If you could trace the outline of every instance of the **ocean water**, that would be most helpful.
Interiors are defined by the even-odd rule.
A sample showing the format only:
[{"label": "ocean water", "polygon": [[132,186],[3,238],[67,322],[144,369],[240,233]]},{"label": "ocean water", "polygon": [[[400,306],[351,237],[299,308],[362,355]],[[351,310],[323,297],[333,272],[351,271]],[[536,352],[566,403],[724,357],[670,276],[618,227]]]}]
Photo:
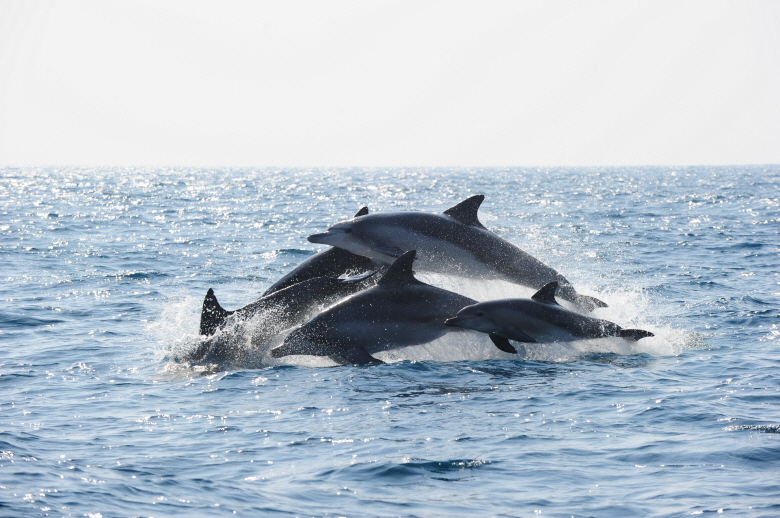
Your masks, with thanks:
[{"label": "ocean water", "polygon": [[[780,166],[659,168],[327,169],[0,169],[0,516],[392,516],[415,517],[474,516],[626,517],[711,515],[780,517]],[[385,354],[386,365],[338,366],[305,356],[272,363],[264,354],[218,366],[193,366],[176,359],[196,345],[201,302],[210,286],[228,310],[250,303],[278,278],[321,248],[305,239],[367,206],[373,212],[405,210],[440,212],[478,192],[487,196],[479,214],[485,226],[563,273],[579,290],[609,303],[594,315],[656,334],[633,344],[617,339],[549,345],[530,344],[514,358],[477,339],[451,339]],[[501,283],[473,283],[422,274],[420,278],[485,299],[525,294]]]}]

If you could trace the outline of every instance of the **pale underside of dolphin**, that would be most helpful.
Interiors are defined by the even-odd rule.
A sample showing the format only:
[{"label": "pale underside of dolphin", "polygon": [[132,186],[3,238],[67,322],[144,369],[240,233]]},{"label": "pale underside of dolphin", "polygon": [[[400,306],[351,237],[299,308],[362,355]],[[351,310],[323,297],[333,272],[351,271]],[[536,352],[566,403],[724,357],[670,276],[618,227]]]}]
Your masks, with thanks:
[{"label": "pale underside of dolphin", "polygon": [[606,320],[589,317],[563,308],[554,300],[558,282],[551,282],[538,291],[531,299],[502,299],[483,302],[465,307],[458,312],[456,316],[447,320],[446,325],[488,333],[493,343],[507,345],[507,339],[528,343],[570,342],[577,340],[611,337],[618,337],[634,341],[647,337],[654,336],[652,332],[636,329],[624,329],[617,324]]},{"label": "pale underside of dolphin", "polygon": [[559,283],[558,296],[588,310],[607,305],[596,298],[579,294],[563,275],[514,245],[486,229],[479,221],[477,212],[484,198],[482,194],[469,198],[441,214],[408,212],[371,214],[353,218],[330,227],[327,232],[310,236],[310,242],[332,245],[371,259],[376,262],[390,263],[407,251],[417,250],[416,269],[475,278],[503,280],[538,290],[547,283],[554,281]]},{"label": "pale underside of dolphin", "polygon": [[276,358],[291,355],[304,355],[327,356],[340,363],[355,363],[359,364],[379,362],[373,355],[379,352],[408,346],[424,344],[439,338],[455,328],[444,326],[445,317],[476,301],[467,297],[420,282],[412,275],[412,265],[416,252],[412,250],[404,254],[394,262],[376,286],[356,294],[330,307],[290,333],[282,345],[272,350],[271,355]]}]

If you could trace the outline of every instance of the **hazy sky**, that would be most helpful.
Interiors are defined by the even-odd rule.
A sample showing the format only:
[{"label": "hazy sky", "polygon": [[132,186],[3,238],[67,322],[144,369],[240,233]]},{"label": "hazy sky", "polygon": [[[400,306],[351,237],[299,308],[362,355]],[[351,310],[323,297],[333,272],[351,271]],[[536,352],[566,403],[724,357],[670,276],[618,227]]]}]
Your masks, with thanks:
[{"label": "hazy sky", "polygon": [[707,164],[780,163],[780,2],[772,0],[732,1],[548,1],[223,1],[0,0],[0,165],[421,166]]}]

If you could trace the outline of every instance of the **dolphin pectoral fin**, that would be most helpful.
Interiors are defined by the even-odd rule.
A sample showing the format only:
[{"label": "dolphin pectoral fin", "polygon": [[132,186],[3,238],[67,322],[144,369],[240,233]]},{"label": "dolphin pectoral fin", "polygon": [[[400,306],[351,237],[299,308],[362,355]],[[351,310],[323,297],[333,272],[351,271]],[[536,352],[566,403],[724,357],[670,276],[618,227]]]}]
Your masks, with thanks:
[{"label": "dolphin pectoral fin", "polygon": [[368,364],[381,364],[386,363],[376,358],[375,358],[362,347],[358,347],[346,351],[337,358],[332,358],[337,361],[342,360],[349,364],[365,365]]},{"label": "dolphin pectoral fin", "polygon": [[376,245],[371,247],[373,251],[395,258],[399,258],[406,252],[396,247],[384,247]]},{"label": "dolphin pectoral fin", "polygon": [[654,333],[638,329],[622,329],[618,332],[617,336],[628,340],[632,340],[637,341],[643,338],[655,336]]},{"label": "dolphin pectoral fin", "polygon": [[494,333],[490,333],[489,337],[495,346],[502,351],[512,354],[517,354],[517,350],[512,346],[507,338],[500,335]]},{"label": "dolphin pectoral fin", "polygon": [[547,304],[554,304],[559,305],[555,299],[555,294],[557,290],[559,285],[557,281],[553,281],[546,284],[540,289],[531,297],[534,301]]},{"label": "dolphin pectoral fin", "polygon": [[503,332],[504,336],[510,339],[518,342],[527,343],[537,343],[537,340],[518,329],[514,328],[509,330],[508,332]]},{"label": "dolphin pectoral fin", "polygon": [[486,229],[481,223],[478,218],[478,210],[485,197],[484,195],[475,195],[463,201],[444,212],[444,214],[463,224],[476,227],[482,229]]},{"label": "dolphin pectoral fin", "polygon": [[361,274],[356,275],[351,277],[347,277],[342,279],[339,279],[339,283],[343,285],[358,283],[367,279],[377,274],[379,270],[375,269],[376,270],[370,270]]},{"label": "dolphin pectoral fin", "polygon": [[199,335],[212,336],[223,325],[227,317],[233,313],[233,311],[228,311],[223,309],[218,302],[213,290],[210,288],[205,296],[202,308],[199,330]]}]

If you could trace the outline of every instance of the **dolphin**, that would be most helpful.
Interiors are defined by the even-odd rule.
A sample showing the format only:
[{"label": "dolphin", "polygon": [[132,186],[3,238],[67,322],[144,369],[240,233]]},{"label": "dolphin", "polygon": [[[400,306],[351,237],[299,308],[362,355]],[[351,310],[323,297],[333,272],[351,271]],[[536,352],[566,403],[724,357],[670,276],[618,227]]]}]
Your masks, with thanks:
[{"label": "dolphin", "polygon": [[655,335],[650,332],[637,329],[625,329],[610,321],[585,316],[561,307],[554,298],[559,283],[554,281],[547,284],[529,299],[504,299],[482,302],[462,308],[456,316],[445,321],[445,325],[480,331],[488,334],[496,345],[510,346],[507,339],[528,343],[544,343],[608,337],[618,337],[634,341]]},{"label": "dolphin", "polygon": [[[318,253],[304,261],[294,269],[282,277],[264,292],[261,296],[266,296],[283,289],[306,280],[319,277],[339,277],[343,275],[353,275],[367,272],[376,269],[370,259],[352,253],[343,249],[332,247]],[[363,207],[356,213],[355,217],[363,216],[368,214],[368,207]]]},{"label": "dolphin", "polygon": [[203,338],[197,350],[187,356],[190,361],[201,361],[208,358],[220,361],[228,358],[235,338],[218,332],[228,327],[229,324],[248,320],[259,315],[263,315],[262,327],[254,331],[253,339],[269,338],[282,331],[306,321],[318,311],[345,297],[364,289],[374,284],[375,270],[360,275],[345,279],[326,277],[309,279],[260,298],[254,302],[234,311],[225,310],[219,303],[212,288],[209,289],[203,303],[199,331]]},{"label": "dolphin", "polygon": [[285,339],[283,344],[271,350],[271,356],[277,358],[289,355],[306,355],[327,356],[340,363],[366,364],[382,362],[371,355],[378,352],[430,342],[453,330],[443,324],[446,316],[476,301],[455,293],[420,282],[413,276],[412,269],[416,251],[412,250],[403,254],[391,266],[376,285],[341,301],[315,316],[310,320],[292,331]]},{"label": "dolphin", "polygon": [[415,248],[419,255],[416,265],[421,270],[487,279],[499,279],[537,289],[552,281],[557,281],[559,285],[558,296],[588,310],[608,305],[596,298],[579,294],[564,276],[514,245],[486,229],[479,221],[477,212],[485,196],[475,195],[440,214],[416,212],[400,212],[363,215],[334,225],[325,233],[308,236],[310,242],[335,246],[380,263],[390,263],[407,251]]}]

